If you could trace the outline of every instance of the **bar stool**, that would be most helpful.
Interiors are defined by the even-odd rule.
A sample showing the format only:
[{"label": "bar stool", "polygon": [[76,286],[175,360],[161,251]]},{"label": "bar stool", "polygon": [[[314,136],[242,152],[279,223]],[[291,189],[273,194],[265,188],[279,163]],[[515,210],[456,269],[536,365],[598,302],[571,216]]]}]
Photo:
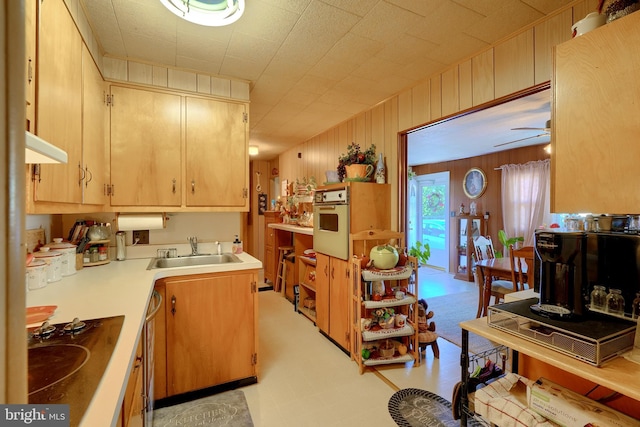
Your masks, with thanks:
[{"label": "bar stool", "polygon": [[279,257],[276,278],[274,286],[274,292],[280,292],[285,293],[286,281],[286,256],[294,250],[294,246],[278,246],[279,253]]}]

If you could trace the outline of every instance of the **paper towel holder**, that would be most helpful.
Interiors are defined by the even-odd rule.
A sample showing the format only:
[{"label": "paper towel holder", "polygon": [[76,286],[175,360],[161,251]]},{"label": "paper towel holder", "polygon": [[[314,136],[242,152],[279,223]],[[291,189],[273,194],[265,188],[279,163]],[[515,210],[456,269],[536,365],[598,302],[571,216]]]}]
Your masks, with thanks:
[{"label": "paper towel holder", "polygon": [[141,230],[162,229],[166,228],[166,221],[169,219],[164,212],[162,213],[130,213],[132,214],[124,213],[116,213],[115,223],[116,223],[117,230],[124,231]]}]

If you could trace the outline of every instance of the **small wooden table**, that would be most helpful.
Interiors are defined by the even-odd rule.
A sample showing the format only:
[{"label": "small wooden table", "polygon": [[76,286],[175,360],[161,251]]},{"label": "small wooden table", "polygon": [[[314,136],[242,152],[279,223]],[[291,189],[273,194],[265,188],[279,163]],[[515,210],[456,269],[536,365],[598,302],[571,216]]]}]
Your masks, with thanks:
[{"label": "small wooden table", "polygon": [[[481,269],[483,280],[483,286],[479,288],[479,294],[478,317],[482,317],[487,315],[487,308],[490,302],[491,290],[491,286],[493,278],[498,278],[512,281],[512,270],[510,258],[505,257],[503,258],[495,258],[482,260],[476,263],[476,267]],[[526,274],[527,265],[523,262],[523,274]]]}]

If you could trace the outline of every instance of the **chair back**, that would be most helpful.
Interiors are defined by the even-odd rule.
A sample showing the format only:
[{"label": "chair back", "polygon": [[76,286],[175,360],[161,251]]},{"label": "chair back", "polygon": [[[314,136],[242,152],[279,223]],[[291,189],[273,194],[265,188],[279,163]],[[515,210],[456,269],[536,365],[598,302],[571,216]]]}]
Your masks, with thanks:
[{"label": "chair back", "polygon": [[512,279],[515,289],[522,290],[526,289],[524,284],[533,283],[534,263],[534,250],[533,246],[526,246],[516,250],[511,244],[509,247],[509,252],[511,261]]},{"label": "chair back", "polygon": [[495,255],[492,243],[491,236],[478,236],[474,241],[474,251],[477,262],[478,261],[486,259],[491,259],[495,258]]}]

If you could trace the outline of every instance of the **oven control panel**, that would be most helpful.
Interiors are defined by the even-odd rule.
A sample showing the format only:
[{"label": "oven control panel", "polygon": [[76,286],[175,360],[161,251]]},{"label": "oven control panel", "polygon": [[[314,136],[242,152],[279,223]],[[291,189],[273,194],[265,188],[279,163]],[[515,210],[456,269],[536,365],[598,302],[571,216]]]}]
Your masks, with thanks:
[{"label": "oven control panel", "polygon": [[321,191],[317,190],[314,197],[314,204],[348,204],[348,187],[343,189],[335,190],[327,190]]}]

